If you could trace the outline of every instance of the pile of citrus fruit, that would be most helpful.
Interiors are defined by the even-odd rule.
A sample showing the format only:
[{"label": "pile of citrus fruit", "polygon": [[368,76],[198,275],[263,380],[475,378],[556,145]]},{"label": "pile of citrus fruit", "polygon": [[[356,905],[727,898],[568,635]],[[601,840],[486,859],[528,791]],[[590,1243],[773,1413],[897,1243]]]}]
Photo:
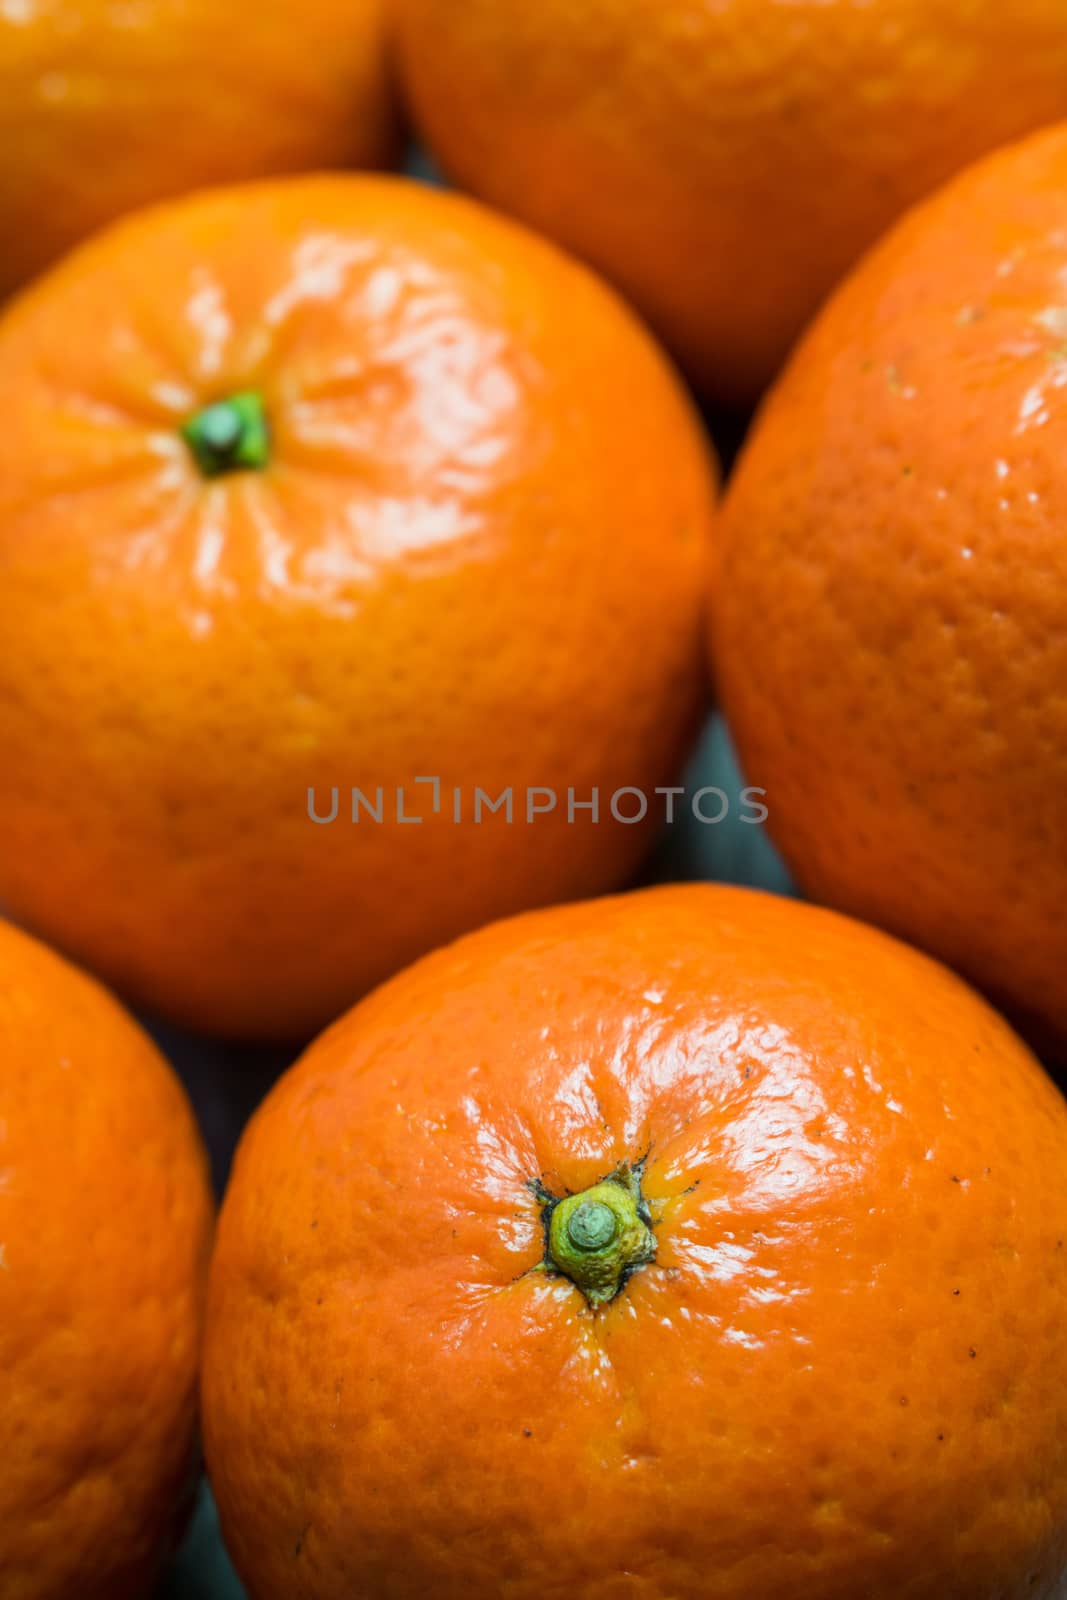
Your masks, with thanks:
[{"label": "pile of citrus fruit", "polygon": [[[0,0],[0,1215],[0,1600],[221,1600],[237,1591],[172,1561],[190,1521],[203,1454],[228,1551],[249,1600],[1057,1600],[1067,1593],[1067,1106],[1053,1078],[1067,1056],[1067,38],[1060,0],[586,0],[265,0],[239,15],[198,0]],[[123,1002],[194,1054],[218,1040],[305,1049],[243,1131],[216,1228],[204,1140],[176,1075]],[[735,836],[771,837],[806,900],[718,882],[634,885],[698,872],[676,839],[740,822]],[[727,723],[744,769],[685,774],[709,706]],[[728,475],[712,442],[748,433]],[[428,154],[465,194],[426,180]]]}]

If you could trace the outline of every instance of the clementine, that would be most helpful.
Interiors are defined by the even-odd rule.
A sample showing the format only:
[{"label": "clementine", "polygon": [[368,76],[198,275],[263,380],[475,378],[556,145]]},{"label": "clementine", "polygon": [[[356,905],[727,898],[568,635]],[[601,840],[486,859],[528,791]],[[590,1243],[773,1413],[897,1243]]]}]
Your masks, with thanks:
[{"label": "clementine", "polygon": [[191,1487],[200,1327],[212,1210],[203,1151],[182,1091],[152,1044],[106,992],[28,936],[0,922],[0,1369],[5,1377],[0,1417],[0,1592],[6,1600],[120,1600],[147,1593],[176,1534]]},{"label": "clementine", "polygon": [[630,312],[580,265],[474,203],[400,180],[344,177],[285,181],[207,195],[133,219],[78,254],[13,306],[0,326],[0,749],[0,900],[139,1000],[207,1029],[248,1035],[308,1033],[416,954],[495,915],[613,886],[634,866],[659,806],[651,790],[672,780],[704,698],[704,574],[716,483],[703,432],[680,383]]},{"label": "clementine", "polygon": [[747,401],[764,385],[830,287],[897,215],[971,160],[1009,139],[1067,114],[1067,40],[1061,0],[1015,0],[1009,5],[957,0],[639,0],[462,0],[396,0],[401,61],[417,120],[447,170],[466,187],[556,236],[619,283],[673,347],[701,385],[724,400]]},{"label": "clementine", "polygon": [[123,6],[106,0],[9,0],[0,6],[0,294],[12,290],[100,225],[142,204],[211,183],[319,167],[388,164],[398,144],[387,51],[384,0],[262,0],[237,12],[213,0],[143,0]]},{"label": "clementine", "polygon": [[203,1390],[206,1452],[227,1541],[254,1600],[337,1600],[355,1594],[434,1600],[631,1600],[1050,1600],[1067,1560],[1067,1106],[1010,1028],[954,976],[904,945],[828,911],[749,891],[700,884],[535,913],[478,932],[398,977],[333,1027],[275,1089],[246,1131],[224,1207],[210,1285]]},{"label": "clementine", "polygon": [[844,287],[803,345],[757,426],[730,491],[724,515],[714,629],[721,694],[752,781],[766,788],[771,828],[800,881],[816,896],[902,934],[961,969],[1055,1041],[1067,1039],[1067,551],[1062,533],[1067,514],[1067,239],[1061,210],[1067,171],[1067,127],[992,157],[906,220]]}]

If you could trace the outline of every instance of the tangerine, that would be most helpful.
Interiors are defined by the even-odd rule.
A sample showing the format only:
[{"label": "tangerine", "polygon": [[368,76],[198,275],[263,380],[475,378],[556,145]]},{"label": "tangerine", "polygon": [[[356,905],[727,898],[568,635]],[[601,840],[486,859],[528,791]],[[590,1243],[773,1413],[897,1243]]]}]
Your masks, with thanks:
[{"label": "tangerine", "polygon": [[0,7],[0,294],[14,290],[102,224],[147,203],[214,183],[320,167],[388,165],[399,143],[388,56],[384,0],[261,0],[238,15],[215,0],[140,0],[133,6],[107,0],[10,0]]},{"label": "tangerine", "polygon": [[1055,1050],[1067,1039],[1067,628],[1067,474],[1063,466],[1067,429],[1067,244],[1061,195],[1067,178],[1067,126],[992,156],[909,216],[841,289],[799,350],[750,437],[723,510],[712,611],[719,690],[750,779],[765,789],[770,828],[799,881],[812,895],[920,944],[982,985]]},{"label": "tangerine", "polygon": [[437,156],[461,185],[557,238],[623,287],[703,388],[720,400],[748,404],[776,372],[796,337],[837,280],[898,215],[980,154],[1067,114],[1067,42],[1061,0],[1012,0],[1011,5],[950,0],[614,0],[395,0],[400,57],[415,116]]},{"label": "tangerine", "polygon": [[188,1105],[174,1077],[148,1039],[105,990],[26,935],[0,922],[0,1365],[5,1377],[0,1413],[0,1590],[5,1600],[120,1600],[148,1592],[178,1534],[192,1492],[200,1331],[213,1214],[205,1157]]},{"label": "tangerine", "polygon": [[308,1035],[384,977],[434,945],[505,912],[617,886],[641,858],[649,833],[608,809],[621,786],[639,787],[653,818],[653,788],[673,780],[703,705],[705,579],[716,479],[701,424],[671,367],[628,309],[581,265],[473,202],[398,179],[347,176],[287,180],[210,193],[132,218],[85,247],[11,306],[0,325],[0,750],[0,896],[25,920],[141,1003],[216,1034]]},{"label": "tangerine", "polygon": [[1017,1600],[1052,1599],[1067,1564],[1067,1106],[1011,1029],[954,975],[887,936],[819,908],[751,892],[701,884],[529,914],[471,935],[391,981],[329,1030],[274,1090],[245,1133],[223,1210],[211,1281],[203,1390],[207,1458],[228,1544],[254,1600],[337,1600],[361,1592],[392,1600],[528,1600],[579,1595],[585,1600]]}]

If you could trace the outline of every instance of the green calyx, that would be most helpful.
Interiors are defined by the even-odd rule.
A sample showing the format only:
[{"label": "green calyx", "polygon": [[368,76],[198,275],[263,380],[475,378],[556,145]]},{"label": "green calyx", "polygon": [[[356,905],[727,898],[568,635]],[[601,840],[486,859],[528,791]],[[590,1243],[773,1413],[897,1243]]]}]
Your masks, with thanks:
[{"label": "green calyx", "polygon": [[607,1178],[587,1190],[551,1203],[551,1212],[546,1209],[548,1246],[545,1266],[570,1278],[594,1308],[612,1301],[635,1270],[655,1258],[656,1243],[647,1206],[642,1199],[639,1174],[626,1163]]},{"label": "green calyx", "polygon": [[202,473],[209,478],[236,471],[264,469],[270,461],[270,433],[263,402],[258,393],[249,391],[212,404],[194,415],[181,428],[182,435]]}]

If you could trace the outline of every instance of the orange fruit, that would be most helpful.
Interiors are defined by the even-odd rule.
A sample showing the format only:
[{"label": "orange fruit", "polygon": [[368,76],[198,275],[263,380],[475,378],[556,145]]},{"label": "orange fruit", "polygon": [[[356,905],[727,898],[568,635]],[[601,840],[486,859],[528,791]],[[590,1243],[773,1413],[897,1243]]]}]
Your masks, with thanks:
[{"label": "orange fruit", "polygon": [[1014,0],[1011,5],[961,0],[733,0],[509,0],[396,0],[401,60],[416,117],[436,154],[463,186],[540,227],[604,271],[626,291],[708,391],[728,401],[749,401],[776,370],[794,339],[832,285],[897,215],[968,162],[1001,143],[1067,114],[1067,40],[1061,0]]},{"label": "orange fruit", "polygon": [[387,164],[399,143],[387,56],[384,0],[263,0],[236,13],[216,0],[141,0],[125,6],[106,0],[9,0],[0,6],[0,294],[15,288],[103,223],[150,201],[218,182],[320,167]]},{"label": "orange fruit", "polygon": [[[612,887],[633,868],[648,832],[608,809],[621,785],[644,789],[650,820],[662,812],[652,787],[672,782],[704,697],[704,577],[716,482],[703,431],[677,379],[631,313],[580,265],[473,203],[400,180],[344,177],[286,181],[203,196],[122,224],[18,300],[0,326],[0,750],[0,901],[142,1002],[217,1033],[306,1034],[419,953],[498,914]],[[627,819],[640,815],[642,795],[617,803]]]},{"label": "orange fruit", "polygon": [[824,910],[752,892],[701,884],[536,913],[476,933],[396,978],[332,1028],[274,1090],[245,1133],[222,1216],[209,1293],[203,1388],[206,1454],[228,1544],[254,1600],[410,1599],[785,1600],[1050,1600],[1067,1560],[1067,1107],[1008,1026],[954,976],[904,945]]},{"label": "orange fruit", "polygon": [[204,1156],[183,1092],[151,1042],[106,992],[28,936],[0,922],[0,1363],[5,1385],[0,1414],[0,1592],[6,1600],[115,1600],[148,1593],[176,1534],[191,1490],[200,1328],[212,1209]]},{"label": "orange fruit", "polygon": [[1067,1038],[1067,547],[1062,534],[1067,515],[1067,243],[1061,200],[1067,177],[1067,128],[994,156],[907,219],[844,287],[806,340],[761,418],[732,485],[723,520],[714,631],[721,693],[751,781],[765,788],[770,828],[802,883],[815,896],[895,931],[947,960],[1042,1028]]}]

